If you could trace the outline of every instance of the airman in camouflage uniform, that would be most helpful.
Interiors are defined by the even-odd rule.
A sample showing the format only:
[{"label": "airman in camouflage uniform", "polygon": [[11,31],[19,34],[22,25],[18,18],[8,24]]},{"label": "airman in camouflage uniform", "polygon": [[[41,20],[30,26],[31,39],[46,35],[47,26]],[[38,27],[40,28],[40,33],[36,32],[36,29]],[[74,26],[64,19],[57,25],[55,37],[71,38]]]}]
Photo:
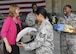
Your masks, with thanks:
[{"label": "airman in camouflage uniform", "polygon": [[[61,54],[76,54],[76,34],[72,33],[69,33],[61,32],[60,37],[60,46]],[[71,6],[70,5],[66,5],[65,7],[64,5],[64,14],[66,15],[60,18],[58,23],[71,25],[72,26],[76,29],[76,15],[72,13],[71,12]]]},{"label": "airman in camouflage uniform", "polygon": [[32,50],[36,49],[36,54],[53,54],[54,47],[53,40],[53,30],[52,26],[48,20],[44,20],[46,21],[42,22],[40,27],[36,35],[36,37],[34,41],[30,43],[24,45],[25,50]]}]

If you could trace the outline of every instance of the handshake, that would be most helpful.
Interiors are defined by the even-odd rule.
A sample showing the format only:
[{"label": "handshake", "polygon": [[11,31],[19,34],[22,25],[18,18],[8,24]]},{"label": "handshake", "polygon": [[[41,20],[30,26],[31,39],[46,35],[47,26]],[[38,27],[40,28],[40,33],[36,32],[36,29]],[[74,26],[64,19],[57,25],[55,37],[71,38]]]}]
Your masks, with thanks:
[{"label": "handshake", "polygon": [[15,44],[20,47],[24,47],[24,43],[22,42],[17,43]]},{"label": "handshake", "polygon": [[[18,46],[23,46],[28,43],[31,42],[33,39],[30,40],[30,39],[28,39],[29,38],[32,31],[37,31],[35,28],[32,27],[27,27],[27,28],[25,28],[18,33],[16,40]],[[20,41],[20,40],[22,40]],[[27,38],[28,37],[28,38]],[[27,39],[27,40],[26,40]]]},{"label": "handshake", "polygon": [[[22,42],[24,37],[22,37],[18,43],[17,41],[17,46],[22,47],[24,47],[25,42]],[[28,32],[24,35],[30,35],[30,32]]]}]

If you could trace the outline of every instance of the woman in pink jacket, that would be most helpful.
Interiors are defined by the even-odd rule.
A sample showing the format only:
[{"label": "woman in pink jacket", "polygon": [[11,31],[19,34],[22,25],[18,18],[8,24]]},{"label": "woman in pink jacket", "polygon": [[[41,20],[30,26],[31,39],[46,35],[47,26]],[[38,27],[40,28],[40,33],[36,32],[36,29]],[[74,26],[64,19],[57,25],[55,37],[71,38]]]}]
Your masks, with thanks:
[{"label": "woman in pink jacket", "polygon": [[9,11],[9,15],[8,16],[4,21],[4,23],[2,27],[1,33],[2,39],[3,37],[4,43],[3,50],[4,54],[20,54],[19,49],[19,48],[16,44],[16,39],[18,32],[22,29],[20,19],[18,18],[19,14],[19,7],[15,4],[11,4],[13,5],[10,5]]}]

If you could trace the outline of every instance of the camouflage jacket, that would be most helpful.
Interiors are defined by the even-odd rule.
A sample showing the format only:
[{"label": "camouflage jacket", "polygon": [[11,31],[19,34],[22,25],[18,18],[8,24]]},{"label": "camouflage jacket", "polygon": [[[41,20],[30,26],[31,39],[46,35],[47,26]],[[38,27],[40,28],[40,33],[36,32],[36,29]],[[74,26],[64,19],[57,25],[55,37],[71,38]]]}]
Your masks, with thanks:
[{"label": "camouflage jacket", "polygon": [[71,25],[72,26],[76,28],[76,15],[72,13],[71,14],[68,18],[65,16],[59,18],[58,23]]},{"label": "camouflage jacket", "polygon": [[24,49],[27,50],[32,50],[36,49],[36,54],[53,54],[54,46],[53,42],[53,38],[54,34],[53,36],[53,30],[52,26],[48,20],[44,20],[46,21],[42,22],[40,26],[36,35],[36,37],[34,41],[30,43],[26,44],[25,43]]}]

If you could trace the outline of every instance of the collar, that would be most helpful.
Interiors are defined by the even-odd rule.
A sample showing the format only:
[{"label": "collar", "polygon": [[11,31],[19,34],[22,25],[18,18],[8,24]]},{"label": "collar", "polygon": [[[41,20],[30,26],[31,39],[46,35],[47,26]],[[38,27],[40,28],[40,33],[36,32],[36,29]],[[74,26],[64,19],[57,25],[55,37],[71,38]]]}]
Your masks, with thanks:
[{"label": "collar", "polygon": [[66,18],[71,18],[76,15],[72,13],[71,14],[70,16],[65,16],[64,14],[64,18],[68,19]]}]

